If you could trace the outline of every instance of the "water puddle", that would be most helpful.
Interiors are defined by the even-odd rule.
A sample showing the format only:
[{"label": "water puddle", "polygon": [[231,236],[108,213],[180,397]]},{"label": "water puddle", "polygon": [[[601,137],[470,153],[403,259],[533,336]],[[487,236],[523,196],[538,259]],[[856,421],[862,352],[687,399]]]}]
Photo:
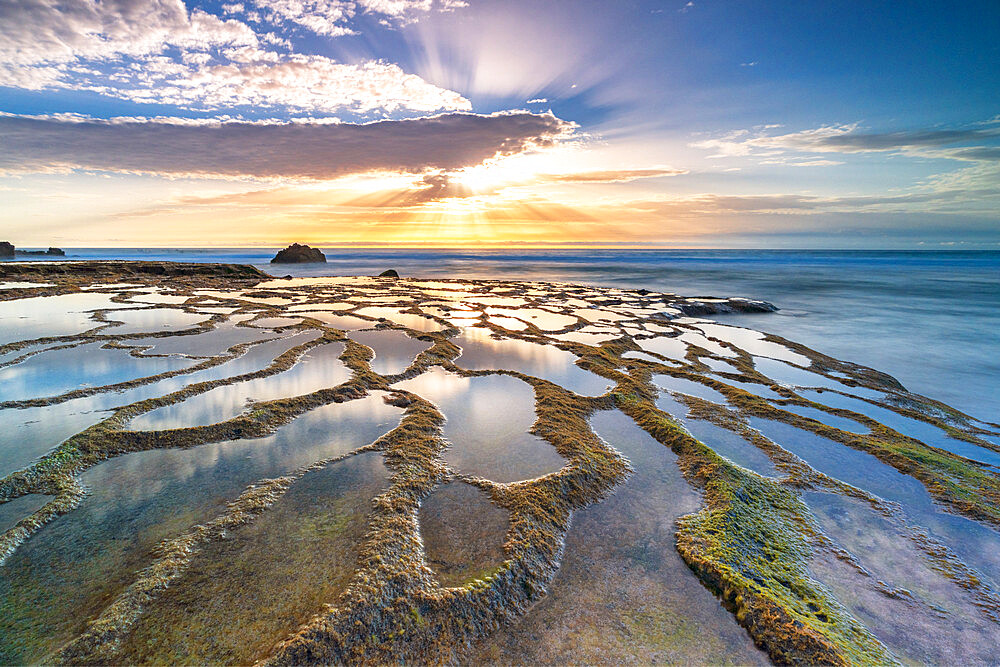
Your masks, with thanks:
[{"label": "water puddle", "polygon": [[530,308],[508,309],[493,307],[488,307],[485,312],[491,317],[514,318],[530,323],[544,331],[558,331],[578,323],[577,318],[558,314],[543,310]]},{"label": "water puddle", "polygon": [[209,319],[202,314],[186,312],[178,309],[168,308],[159,308],[146,310],[125,310],[107,314],[107,319],[122,323],[103,329],[102,334],[131,334],[186,329]]},{"label": "water puddle", "polygon": [[372,348],[375,354],[374,358],[371,362],[372,370],[381,375],[394,375],[402,372],[413,363],[417,355],[430,347],[432,343],[412,338],[404,332],[396,330],[376,330],[351,333],[350,337],[357,342]]},{"label": "water puddle", "polygon": [[723,404],[727,403],[725,396],[714,389],[695,381],[668,375],[655,375],[653,378],[653,383],[662,390],[681,393],[697,397],[714,403]]},{"label": "water puddle", "polygon": [[947,436],[943,430],[931,424],[903,416],[889,409],[874,405],[862,400],[831,392],[803,391],[798,393],[804,398],[833,407],[843,408],[872,418],[904,435],[914,438],[928,445],[934,446],[968,458],[995,466],[1000,466],[1000,454],[977,445]]},{"label": "water puddle", "polygon": [[492,324],[501,327],[510,331],[522,331],[527,329],[528,324],[516,318],[494,315],[486,318]]},{"label": "water puddle", "polygon": [[508,513],[491,502],[486,492],[463,482],[453,482],[438,487],[422,503],[420,511],[421,534],[427,563],[434,571],[440,584],[444,586],[458,586],[491,573],[504,561],[503,543],[509,526]]},{"label": "water puddle", "polygon": [[267,367],[273,359],[292,347],[317,337],[319,333],[305,333],[290,337],[257,345],[238,358],[208,369],[161,380],[122,391],[101,393],[48,406],[22,409],[0,409],[0,476],[26,466],[70,437],[110,416],[108,410],[152,397],[169,394],[191,384],[251,373]]},{"label": "water puddle", "polygon": [[797,455],[819,471],[886,499],[900,503],[910,520],[927,529],[931,535],[947,543],[964,560],[979,570],[996,586],[1000,581],[1000,534],[967,518],[943,512],[938,508],[925,488],[918,480],[899,472],[867,453],[846,447],[806,431],[778,422],[751,417],[750,424],[777,444]]},{"label": "water puddle", "polygon": [[[840,601],[904,661],[923,664],[990,664],[995,660],[997,626],[972,604],[968,595],[957,584],[931,568],[920,551],[885,519],[857,501],[836,495],[810,492],[803,496],[825,532],[860,559],[861,563],[873,576],[865,577],[842,562],[826,554],[813,558],[810,567],[812,573],[829,586]],[[880,580],[889,589],[903,589],[908,592],[891,597],[878,590],[876,585]]]},{"label": "water puddle", "polygon": [[788,405],[779,405],[778,407],[785,411],[816,420],[827,425],[844,431],[861,434],[867,434],[870,430],[868,427],[853,420],[828,413],[818,409],[806,406]]},{"label": "water puddle", "polygon": [[552,334],[550,337],[556,340],[563,341],[575,342],[597,347],[602,342],[613,340],[621,337],[621,334],[616,332],[589,332],[580,330],[561,334]]},{"label": "water puddle", "polygon": [[624,320],[634,319],[631,315],[626,315],[606,310],[592,309],[578,309],[572,311],[573,315],[594,323],[615,323]]},{"label": "water puddle", "polygon": [[93,320],[89,311],[99,309],[128,307],[111,301],[112,294],[86,293],[36,297],[0,302],[0,345],[12,342],[39,338],[74,335],[97,327],[101,324]]},{"label": "water puddle", "polygon": [[286,309],[288,312],[311,311],[326,311],[337,312],[350,310],[355,308],[355,304],[344,302],[326,302],[320,303],[312,303],[298,304],[290,306]]},{"label": "water puddle", "polygon": [[41,288],[44,287],[54,287],[55,283],[37,283],[21,281],[5,281],[0,283],[0,290],[11,289]]},{"label": "water puddle", "polygon": [[753,330],[713,323],[699,323],[695,326],[711,337],[730,342],[752,355],[776,359],[806,367],[811,364],[811,360],[807,357],[793,351],[782,345],[764,340],[764,334]]},{"label": "water puddle", "polygon": [[835,380],[826,377],[820,374],[796,367],[784,362],[766,358],[756,357],[753,362],[756,370],[779,384],[795,387],[819,387],[851,391],[856,388],[849,388]]},{"label": "water puddle", "polygon": [[719,378],[720,380],[733,387],[742,389],[747,392],[766,399],[782,399],[786,397],[776,392],[768,386],[754,382],[746,382],[738,381],[727,378]]},{"label": "water puddle", "polygon": [[448,322],[456,327],[461,328],[475,327],[480,324],[480,318],[456,318],[447,318]]},{"label": "water puddle", "polygon": [[231,385],[223,385],[175,404],[162,407],[137,417],[132,421],[131,430],[160,430],[213,424],[237,416],[246,410],[250,401],[265,401],[308,394],[321,389],[334,387],[350,379],[352,373],[339,358],[345,347],[340,343],[327,343],[310,350],[288,370],[272,375]]},{"label": "water puddle", "polygon": [[354,311],[359,314],[377,318],[383,318],[392,322],[414,330],[427,332],[436,331],[440,331],[444,328],[438,323],[432,319],[420,315],[408,313],[402,313],[398,308],[380,307],[365,307]]},{"label": "water puddle", "polygon": [[614,384],[610,381],[575,365],[576,357],[571,353],[551,346],[538,344],[516,339],[494,339],[483,329],[466,329],[459,335],[451,340],[463,350],[461,355],[455,363],[466,370],[511,370],[548,380],[581,395],[593,396],[603,394]]},{"label": "water puddle", "polygon": [[144,293],[131,296],[127,299],[130,302],[149,304],[183,304],[190,298],[186,295],[180,295],[156,293]]},{"label": "water puddle", "polygon": [[[37,344],[27,345],[23,347],[0,354],[0,364],[8,364],[25,355],[31,353],[36,353],[41,350],[51,349],[65,344],[49,343],[39,343]],[[17,363],[23,363],[23,359],[22,361]]]},{"label": "water puddle", "polygon": [[736,433],[708,421],[688,418],[688,408],[669,394],[661,394],[656,403],[658,408],[671,416],[678,422],[693,436],[721,456],[740,466],[765,476],[778,477],[778,472],[767,454]]},{"label": "water puddle", "polygon": [[635,342],[646,351],[656,353],[668,358],[683,361],[687,353],[688,347],[686,342],[677,337],[659,337],[650,339],[640,339]]},{"label": "water puddle", "polygon": [[401,415],[400,409],[386,405],[378,394],[364,399],[320,407],[305,414],[266,437],[207,444],[189,449],[152,450],[116,457],[86,471],[80,479],[92,492],[77,509],[49,524],[19,548],[3,567],[0,582],[0,653],[0,664],[35,663],[85,629],[86,622],[100,614],[109,602],[135,580],[136,572],[150,563],[152,549],[163,539],[174,537],[225,512],[227,503],[235,499],[252,482],[285,474],[316,461],[341,455],[370,443],[395,426]]},{"label": "water puddle", "polygon": [[736,352],[715,342],[700,334],[688,331],[677,337],[677,338],[687,344],[699,347],[715,355],[729,358],[738,356]]},{"label": "water puddle", "polygon": [[412,392],[436,404],[447,419],[443,434],[452,444],[443,454],[444,459],[458,473],[479,476],[498,482],[509,482],[534,478],[560,469],[566,463],[552,445],[528,432],[535,420],[533,391],[530,385],[510,376],[485,376],[466,378],[435,368],[419,376],[394,385]]},{"label": "water puddle", "polygon": [[118,658],[124,664],[155,663],[250,664],[267,655],[275,644],[289,636],[339,595],[353,573],[374,497],[387,488],[389,473],[378,453],[366,453],[333,463],[298,480],[284,496],[256,520],[231,532],[227,539],[208,544],[193,560],[187,572],[152,602],[124,642]]},{"label": "water puddle", "polygon": [[79,399],[62,404],[24,409],[0,409],[0,477],[25,467],[75,434],[107,417],[108,413],[96,412],[87,399]]},{"label": "water puddle", "polygon": [[260,328],[275,329],[296,325],[302,323],[302,318],[286,317],[267,317],[255,320],[250,323],[251,326]]},{"label": "water puddle", "polygon": [[710,368],[710,370],[716,373],[734,373],[738,374],[742,372],[731,364],[725,361],[711,358],[702,358],[701,362]]},{"label": "water puddle", "polygon": [[144,354],[176,354],[199,358],[205,358],[221,354],[233,346],[243,343],[254,342],[275,337],[274,333],[254,328],[238,326],[231,322],[226,322],[204,332],[193,335],[141,339],[128,341],[127,345],[134,347],[151,347]]},{"label": "water puddle", "polygon": [[899,472],[866,452],[853,449],[799,428],[775,421],[752,417],[748,420],[751,426],[782,447],[800,457],[817,470],[879,496],[909,506],[917,505],[930,508],[930,498],[922,484],[914,478]]},{"label": "water puddle", "polygon": [[700,508],[699,495],[682,479],[673,454],[620,413],[599,413],[590,420],[595,431],[630,460],[635,472],[605,500],[574,514],[562,564],[547,595],[519,620],[477,644],[464,664],[768,664],[767,658],[691,572],[674,549],[675,518]]},{"label": "water puddle", "polygon": [[177,357],[155,357],[141,358],[130,355],[125,349],[102,349],[102,343],[90,343],[75,347],[47,351],[36,355],[19,364],[0,370],[0,398],[6,402],[36,397],[55,396],[76,389],[114,384],[195,365],[196,361]]},{"label": "water puddle", "polygon": [[38,494],[28,494],[0,504],[0,534],[13,527],[22,520],[28,517],[51,500],[53,496]]}]

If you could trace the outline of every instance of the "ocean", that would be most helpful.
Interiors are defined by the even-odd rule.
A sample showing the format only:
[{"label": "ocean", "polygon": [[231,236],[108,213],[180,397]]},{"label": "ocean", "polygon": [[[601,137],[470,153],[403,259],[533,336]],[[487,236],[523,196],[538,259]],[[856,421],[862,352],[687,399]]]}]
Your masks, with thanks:
[{"label": "ocean", "polygon": [[251,263],[277,276],[376,274],[391,267],[404,276],[541,280],[660,290],[688,296],[742,296],[769,301],[782,309],[774,314],[718,316],[721,320],[780,335],[832,356],[869,366],[893,375],[910,391],[941,400],[978,418],[996,422],[1000,417],[1000,251],[633,250],[499,250],[329,249],[327,265],[268,265],[277,248],[138,249],[89,249],[66,249],[72,259],[137,259],[174,261]]}]

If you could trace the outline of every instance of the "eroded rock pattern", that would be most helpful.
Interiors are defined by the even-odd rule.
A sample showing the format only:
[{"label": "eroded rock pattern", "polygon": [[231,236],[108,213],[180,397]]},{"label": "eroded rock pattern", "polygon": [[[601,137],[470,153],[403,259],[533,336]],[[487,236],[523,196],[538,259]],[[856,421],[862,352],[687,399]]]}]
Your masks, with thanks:
[{"label": "eroded rock pattern", "polygon": [[[0,656],[3,662],[439,662],[636,661],[885,663],[894,661],[991,662],[1000,628],[1000,427],[912,393],[886,375],[738,325],[731,313],[770,307],[747,299],[690,299],[653,292],[527,282],[364,278],[266,279],[243,267],[182,267],[117,263],[95,272],[79,267],[32,268],[22,277],[9,265],[0,288],[0,561]],[[440,549],[454,539],[469,539],[455,561]],[[699,317],[728,312],[720,322]],[[908,633],[901,617],[922,630]]]}]

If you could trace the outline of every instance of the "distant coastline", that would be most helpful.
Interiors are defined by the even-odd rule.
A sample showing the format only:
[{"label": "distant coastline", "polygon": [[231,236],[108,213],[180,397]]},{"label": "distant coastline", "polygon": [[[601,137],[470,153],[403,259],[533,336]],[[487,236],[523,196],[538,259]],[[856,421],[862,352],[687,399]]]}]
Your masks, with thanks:
[{"label": "distant coastline", "polygon": [[0,259],[10,259],[38,257],[65,257],[65,252],[59,248],[50,246],[45,250],[27,250],[19,249],[9,242],[3,240],[0,244]]}]

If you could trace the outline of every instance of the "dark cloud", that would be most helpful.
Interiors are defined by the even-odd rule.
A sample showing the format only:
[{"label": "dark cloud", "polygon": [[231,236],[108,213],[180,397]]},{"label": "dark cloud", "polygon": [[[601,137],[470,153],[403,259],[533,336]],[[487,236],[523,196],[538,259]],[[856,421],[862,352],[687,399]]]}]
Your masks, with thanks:
[{"label": "dark cloud", "polygon": [[948,156],[954,159],[959,159],[973,161],[980,161],[984,162],[1000,160],[1000,146],[979,146],[975,147],[950,149]]},{"label": "dark cloud", "polygon": [[69,121],[0,115],[0,172],[35,172],[69,168],[172,175],[197,175],[233,177],[288,177],[327,179],[349,174],[378,170],[420,173],[426,170],[452,170],[475,165],[490,157],[519,153],[536,146],[547,146],[571,133],[575,126],[550,114],[519,112],[484,115],[457,113],[415,119],[384,121],[366,124],[261,124],[236,122],[205,125],[158,122]]}]

